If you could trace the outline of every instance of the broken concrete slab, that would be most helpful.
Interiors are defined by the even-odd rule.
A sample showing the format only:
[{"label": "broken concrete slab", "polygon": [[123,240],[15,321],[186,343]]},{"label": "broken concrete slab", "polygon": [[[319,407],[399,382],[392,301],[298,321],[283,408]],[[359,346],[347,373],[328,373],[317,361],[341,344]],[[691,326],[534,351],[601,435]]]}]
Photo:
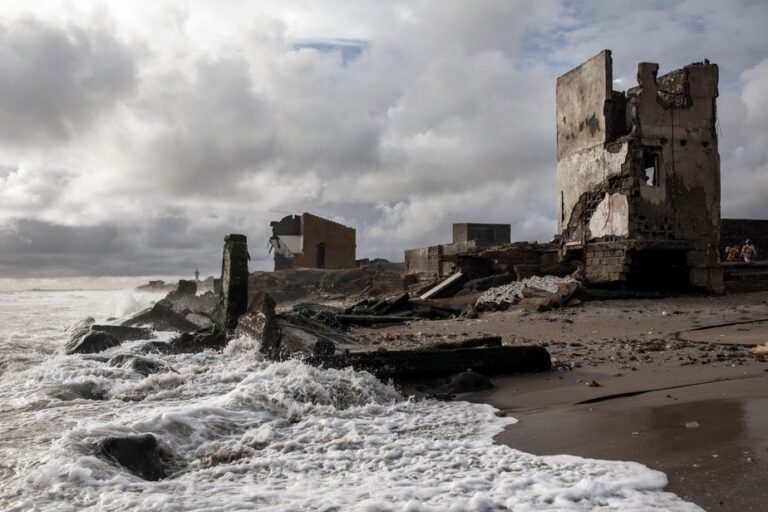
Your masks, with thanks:
[{"label": "broken concrete slab", "polygon": [[94,324],[90,328],[95,331],[99,331],[108,333],[117,339],[122,342],[127,341],[144,340],[148,340],[154,337],[152,329],[119,325]]},{"label": "broken concrete slab", "polygon": [[186,320],[185,316],[174,311],[170,301],[164,299],[159,301],[151,307],[135,315],[122,323],[121,326],[130,326],[147,325],[156,330],[165,331],[169,331],[190,332],[198,329],[198,326]]},{"label": "broken concrete slab", "polygon": [[483,336],[485,337],[470,338],[454,342],[444,342],[433,344],[426,348],[431,349],[437,349],[439,350],[465,348],[488,347],[502,347],[502,336]]},{"label": "broken concrete slab", "polygon": [[418,298],[423,299],[437,298],[446,294],[453,288],[459,288],[462,283],[466,278],[462,272],[456,272],[423,294]]},{"label": "broken concrete slab", "polygon": [[225,333],[211,328],[209,329],[199,330],[193,333],[187,332],[169,342],[170,351],[176,353],[197,353],[207,350],[222,351],[229,341]]},{"label": "broken concrete slab", "polygon": [[90,330],[81,336],[70,340],[65,346],[65,354],[83,354],[98,353],[121,344],[121,341],[112,335],[106,332]]},{"label": "broken concrete slab", "polygon": [[306,359],[309,364],[332,368],[352,367],[359,371],[367,371],[380,378],[394,378],[401,379],[446,376],[455,374],[470,369],[487,375],[526,372],[546,371],[551,368],[550,354],[543,347],[533,346],[502,346],[457,349],[409,350],[341,353],[331,357],[313,357]]}]

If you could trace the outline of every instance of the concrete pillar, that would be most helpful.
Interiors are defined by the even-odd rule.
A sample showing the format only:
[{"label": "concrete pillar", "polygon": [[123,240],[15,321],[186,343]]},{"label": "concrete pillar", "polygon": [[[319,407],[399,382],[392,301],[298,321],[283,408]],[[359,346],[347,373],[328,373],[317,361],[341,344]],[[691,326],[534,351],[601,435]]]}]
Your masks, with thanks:
[{"label": "concrete pillar", "polygon": [[222,331],[233,329],[237,326],[238,318],[247,310],[248,302],[248,253],[246,236],[241,234],[231,234],[224,237],[224,242],[221,281],[221,292],[215,320],[217,330]]}]

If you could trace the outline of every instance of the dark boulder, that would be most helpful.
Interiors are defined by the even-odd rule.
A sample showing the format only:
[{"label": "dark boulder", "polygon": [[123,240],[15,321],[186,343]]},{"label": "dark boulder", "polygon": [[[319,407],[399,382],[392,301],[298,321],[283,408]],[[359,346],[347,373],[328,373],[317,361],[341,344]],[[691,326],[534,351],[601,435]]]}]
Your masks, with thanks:
[{"label": "dark boulder", "polygon": [[280,351],[280,345],[281,335],[275,311],[276,304],[270,295],[259,291],[252,299],[246,312],[239,317],[234,336],[246,336],[261,342],[261,352],[271,359],[276,359]]},{"label": "dark boulder", "polygon": [[78,321],[66,329],[66,333],[71,341],[79,338],[85,335],[90,331],[92,326],[95,322],[94,318],[89,316]]},{"label": "dark boulder", "polygon": [[164,363],[147,358],[130,354],[118,354],[110,359],[107,363],[111,366],[129,369],[145,376],[155,373],[171,372],[175,371]]},{"label": "dark boulder", "polygon": [[162,462],[157,440],[152,434],[121,437],[108,437],[98,442],[97,453],[105,458],[122,466],[135,475],[149,481],[156,481],[167,477],[166,472]]},{"label": "dark boulder", "polygon": [[141,312],[121,324],[124,326],[149,325],[155,330],[170,331],[191,332],[199,329],[196,325],[188,321],[185,317],[188,313],[179,313],[174,311],[172,303],[166,299],[162,299],[150,308]]},{"label": "dark boulder", "polygon": [[108,325],[94,324],[91,330],[106,332],[122,342],[125,341],[143,340],[153,338],[153,334],[151,329],[116,325]]},{"label": "dark boulder", "polygon": [[121,341],[110,334],[102,331],[94,331],[92,330],[78,338],[70,340],[65,346],[65,353],[70,354],[84,354],[100,352],[121,344]]},{"label": "dark boulder", "polygon": [[228,342],[227,334],[212,329],[199,330],[193,333],[185,333],[169,342],[171,352],[176,353],[194,353],[201,352],[205,350],[213,350],[220,351],[225,347]]},{"label": "dark boulder", "polygon": [[65,384],[52,387],[46,393],[49,397],[64,401],[68,401],[80,399],[91,400],[103,400],[105,397],[105,393],[94,381],[85,381],[85,382]]},{"label": "dark boulder", "polygon": [[131,349],[135,352],[140,354],[157,353],[164,354],[174,352],[171,346],[168,342],[156,341],[149,341]]}]

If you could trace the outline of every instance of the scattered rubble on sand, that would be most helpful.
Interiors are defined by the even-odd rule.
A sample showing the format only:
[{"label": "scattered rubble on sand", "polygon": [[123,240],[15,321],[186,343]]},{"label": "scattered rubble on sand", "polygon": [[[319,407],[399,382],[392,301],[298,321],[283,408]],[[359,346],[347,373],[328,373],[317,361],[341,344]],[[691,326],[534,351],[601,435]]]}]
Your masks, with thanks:
[{"label": "scattered rubble on sand", "polygon": [[567,305],[575,293],[581,289],[581,283],[572,277],[543,276],[543,277],[534,276],[525,279],[489,289],[482,293],[475,303],[475,307],[480,310],[504,310],[513,305],[519,304],[525,309],[536,311],[544,311],[556,307]]},{"label": "scattered rubble on sand", "polygon": [[[466,295],[446,301],[413,298],[404,291],[398,265],[380,261],[353,269],[300,271],[248,274],[246,238],[242,235],[225,236],[220,293],[195,294],[194,282],[184,281],[163,299],[112,329],[135,329],[134,339],[152,339],[154,329],[177,331],[180,335],[167,342],[150,340],[143,352],[169,352],[176,353],[222,350],[233,337],[245,335],[260,341],[260,351],[269,359],[278,360],[298,357],[313,365],[338,368],[350,366],[370,372],[380,377],[401,379],[450,376],[469,370],[489,374],[548,370],[551,365],[549,353],[541,346],[505,346],[500,339],[467,339],[414,349],[387,350],[380,346],[374,351],[347,333],[347,327],[384,325],[418,319],[446,319],[460,316],[467,307],[472,307],[477,295]],[[92,322],[81,325],[72,335],[73,339],[96,338],[88,351],[98,352],[120,344],[121,340],[106,331],[93,331]],[[298,298],[348,298],[356,296],[365,298],[349,305],[331,306],[313,303],[300,303],[287,310],[285,303]],[[113,364],[139,365],[145,372],[162,371],[145,359],[113,358]],[[278,310],[278,302],[271,292],[282,299],[284,309]]]}]

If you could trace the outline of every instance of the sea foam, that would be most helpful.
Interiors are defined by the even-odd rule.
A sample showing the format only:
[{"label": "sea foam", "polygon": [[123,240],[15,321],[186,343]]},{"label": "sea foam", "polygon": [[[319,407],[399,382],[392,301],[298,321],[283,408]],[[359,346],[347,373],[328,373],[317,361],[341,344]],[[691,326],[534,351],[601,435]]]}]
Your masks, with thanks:
[{"label": "sea foam", "polygon": [[[295,360],[272,364],[261,357],[256,340],[235,339],[223,353],[152,355],[177,371],[144,376],[84,356],[63,354],[63,327],[89,314],[99,321],[114,314],[114,304],[99,292],[35,292],[35,298],[0,296],[0,352],[5,370],[0,379],[0,510],[31,510],[290,511],[416,511],[653,510],[692,511],[701,509],[664,490],[666,475],[636,463],[584,459],[570,456],[536,456],[492,443],[493,436],[516,422],[489,406],[462,402],[418,401],[401,396],[395,387],[364,372],[313,368]],[[94,455],[95,443],[106,436],[152,432],[171,456],[169,479],[149,483]],[[51,398],[49,390],[57,386],[87,383],[103,394],[102,400]],[[59,312],[49,317],[37,317],[33,308],[42,301]],[[137,343],[111,349],[109,353],[129,352]]]}]

